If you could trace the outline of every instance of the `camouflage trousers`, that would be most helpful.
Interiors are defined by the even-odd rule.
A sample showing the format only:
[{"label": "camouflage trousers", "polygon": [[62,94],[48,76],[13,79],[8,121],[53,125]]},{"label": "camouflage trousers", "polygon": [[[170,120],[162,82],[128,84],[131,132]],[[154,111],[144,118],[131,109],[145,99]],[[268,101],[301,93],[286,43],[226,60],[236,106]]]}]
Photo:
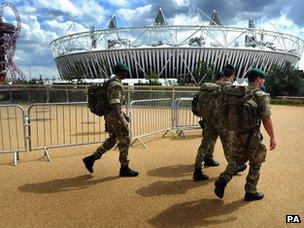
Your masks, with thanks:
[{"label": "camouflage trousers", "polygon": [[129,164],[128,155],[128,151],[130,146],[130,142],[129,129],[123,129],[120,124],[119,121],[109,116],[105,116],[106,132],[110,133],[109,134],[109,138],[106,139],[102,145],[97,148],[93,155],[96,159],[100,159],[102,155],[114,147],[118,140],[118,147],[120,155],[119,156],[119,160],[121,164],[121,165],[125,166]]},{"label": "camouflage trousers", "polygon": [[224,172],[220,174],[220,177],[228,182],[232,179],[233,175],[237,170],[238,164],[243,164],[249,161],[249,172],[246,179],[245,191],[249,193],[257,193],[257,184],[259,179],[260,173],[260,169],[262,164],[265,160],[266,156],[266,148],[262,141],[263,138],[261,132],[256,132],[248,139],[249,134],[235,134],[233,141],[233,151],[231,159]]},{"label": "camouflage trousers", "polygon": [[232,154],[232,141],[233,133],[228,131],[225,131],[223,128],[214,126],[214,124],[208,123],[207,122],[203,133],[203,137],[201,141],[201,143],[198,149],[195,161],[195,168],[201,168],[202,166],[202,162],[209,159],[213,158],[213,154],[216,141],[219,135],[221,141],[224,152],[225,157],[227,161],[228,162],[229,162],[231,154]]}]

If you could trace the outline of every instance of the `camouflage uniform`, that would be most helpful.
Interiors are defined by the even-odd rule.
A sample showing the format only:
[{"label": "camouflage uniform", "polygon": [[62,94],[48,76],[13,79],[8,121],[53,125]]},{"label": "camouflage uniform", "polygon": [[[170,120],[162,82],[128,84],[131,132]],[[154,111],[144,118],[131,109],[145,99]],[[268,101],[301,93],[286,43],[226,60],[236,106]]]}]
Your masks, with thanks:
[{"label": "camouflage uniform", "polygon": [[[224,129],[220,119],[217,119],[212,121],[206,121],[205,130],[204,128],[203,137],[201,141],[201,144],[198,149],[196,158],[195,163],[195,168],[201,168],[202,166],[202,161],[212,159],[213,157],[214,148],[216,141],[219,135],[222,143],[223,148],[225,157],[228,162],[229,162],[231,154],[232,154],[232,141],[233,133],[225,130]],[[217,82],[217,84],[221,86],[223,88],[224,86],[231,85],[231,82],[222,80]]]},{"label": "camouflage uniform", "polygon": [[[95,159],[99,159],[103,154],[115,146],[115,145],[118,140],[118,146],[120,154],[119,159],[121,165],[126,166],[129,162],[128,157],[128,153],[130,142],[129,129],[122,128],[122,123],[114,116],[113,110],[104,116],[105,122],[106,130],[109,134],[109,138],[107,138],[103,144],[97,148],[93,155]],[[123,120],[127,123],[126,114],[122,111],[121,107],[125,102],[125,97],[121,82],[116,76],[115,78],[109,79],[112,81],[108,85],[107,91],[108,89],[109,103],[112,104],[119,104],[120,114]]]},{"label": "camouflage uniform", "polygon": [[[228,182],[232,179],[233,175],[237,169],[237,165],[249,161],[250,169],[246,180],[245,191],[248,193],[256,193],[257,191],[256,187],[259,179],[260,173],[261,164],[265,161],[266,153],[266,148],[262,141],[263,137],[258,128],[255,132],[244,132],[246,133],[236,132],[234,133],[233,144],[233,150],[232,154],[231,159],[224,172],[220,174],[220,178]],[[262,118],[271,114],[270,109],[269,95],[261,91],[257,91],[254,99],[258,106],[257,110],[258,112],[258,123],[261,123],[261,118]],[[249,85],[249,89],[256,90],[255,86]]]}]

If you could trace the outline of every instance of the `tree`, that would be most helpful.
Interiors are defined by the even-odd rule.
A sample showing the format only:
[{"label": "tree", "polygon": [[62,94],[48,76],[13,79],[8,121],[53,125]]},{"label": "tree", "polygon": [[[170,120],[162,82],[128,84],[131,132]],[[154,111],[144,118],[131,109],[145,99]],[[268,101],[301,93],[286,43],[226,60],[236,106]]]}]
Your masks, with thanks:
[{"label": "tree", "polygon": [[75,71],[74,74],[75,72],[75,77],[77,80],[77,82],[80,82],[83,77],[84,79],[85,75],[85,69],[84,65],[78,62],[75,62],[74,67]]},{"label": "tree", "polygon": [[276,65],[273,65],[270,71],[266,77],[266,79],[265,84],[271,96],[271,97],[283,95],[294,96],[303,96],[304,88],[304,82],[302,78],[302,73],[288,62],[287,62],[283,65],[285,66],[280,67]]},{"label": "tree", "polygon": [[147,84],[152,85],[160,85],[162,84],[158,82],[159,76],[159,75],[152,70],[150,68],[148,75],[147,73],[146,79],[149,80],[149,83]]},{"label": "tree", "polygon": [[208,64],[207,62],[201,61],[199,62],[197,62],[197,63],[192,73],[192,74],[196,81],[196,84],[201,84],[207,82],[211,82],[214,74],[214,65],[212,64]]}]

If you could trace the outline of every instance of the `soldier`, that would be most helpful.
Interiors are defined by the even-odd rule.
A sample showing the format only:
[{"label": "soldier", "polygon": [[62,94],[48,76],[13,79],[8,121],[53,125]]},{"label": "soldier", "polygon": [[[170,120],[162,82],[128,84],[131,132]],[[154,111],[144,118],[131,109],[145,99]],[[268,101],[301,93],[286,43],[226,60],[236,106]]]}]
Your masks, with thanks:
[{"label": "soldier", "polygon": [[110,111],[104,115],[106,130],[109,134],[109,138],[100,146],[96,150],[93,154],[83,159],[85,166],[91,174],[93,171],[93,167],[95,160],[100,159],[102,155],[115,146],[115,145],[118,140],[118,147],[120,154],[119,159],[121,166],[119,173],[120,177],[133,177],[138,176],[138,172],[130,169],[128,165],[129,163],[128,156],[128,152],[130,144],[129,129],[129,117],[123,112],[121,108],[125,101],[125,98],[121,80],[125,78],[129,70],[125,64],[121,63],[117,63],[114,68],[115,77],[111,78],[109,84],[107,85],[107,89],[110,107]]},{"label": "soldier", "polygon": [[255,92],[253,99],[257,105],[257,115],[253,112],[252,116],[255,116],[255,121],[257,126],[254,130],[247,132],[234,132],[233,147],[233,151],[231,159],[224,172],[220,174],[219,178],[215,183],[215,193],[219,198],[223,198],[226,185],[232,178],[234,173],[237,169],[237,165],[249,161],[249,172],[246,180],[245,191],[246,191],[245,198],[246,201],[250,201],[263,199],[263,194],[257,191],[257,185],[259,178],[261,165],[265,160],[267,150],[265,146],[262,142],[263,137],[260,131],[260,123],[262,122],[264,127],[270,138],[270,150],[275,149],[276,145],[272,122],[270,115],[270,110],[269,95],[259,90],[264,85],[265,72],[255,68],[250,71],[248,75],[249,84],[247,88]]},{"label": "soldier", "polygon": [[[217,72],[214,76],[212,80],[214,83],[221,79],[224,75],[222,71],[218,71],[220,72]],[[202,137],[204,137],[204,133],[205,127],[206,125],[205,120],[201,119],[203,120],[199,120],[198,123],[200,126],[202,130]]]},{"label": "soldier", "polygon": [[[205,120],[205,128],[203,133],[203,137],[201,141],[201,144],[198,149],[194,166],[195,168],[193,175],[193,180],[196,181],[207,180],[209,177],[202,172],[202,163],[204,160],[204,166],[217,166],[220,164],[213,159],[214,146],[219,135],[221,140],[226,160],[229,162],[232,151],[232,132],[225,131],[223,127],[222,122],[219,118],[218,120],[211,121]],[[234,66],[228,63],[224,68],[222,73],[218,73],[216,77],[218,79],[220,79],[215,82],[223,88],[224,86],[231,85],[231,82],[234,80],[235,72],[236,71]],[[239,164],[238,169],[235,173],[244,171],[247,167],[246,164]]]}]

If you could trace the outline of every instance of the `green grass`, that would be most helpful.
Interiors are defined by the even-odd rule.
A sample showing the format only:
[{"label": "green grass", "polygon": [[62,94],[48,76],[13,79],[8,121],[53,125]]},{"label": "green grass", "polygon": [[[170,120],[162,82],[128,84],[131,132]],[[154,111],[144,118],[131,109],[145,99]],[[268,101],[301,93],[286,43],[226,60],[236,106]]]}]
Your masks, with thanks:
[{"label": "green grass", "polygon": [[271,99],[270,102],[271,104],[276,105],[291,105],[304,106],[304,100],[300,100],[299,98],[299,100],[289,99],[279,99],[273,98],[275,99]]}]

